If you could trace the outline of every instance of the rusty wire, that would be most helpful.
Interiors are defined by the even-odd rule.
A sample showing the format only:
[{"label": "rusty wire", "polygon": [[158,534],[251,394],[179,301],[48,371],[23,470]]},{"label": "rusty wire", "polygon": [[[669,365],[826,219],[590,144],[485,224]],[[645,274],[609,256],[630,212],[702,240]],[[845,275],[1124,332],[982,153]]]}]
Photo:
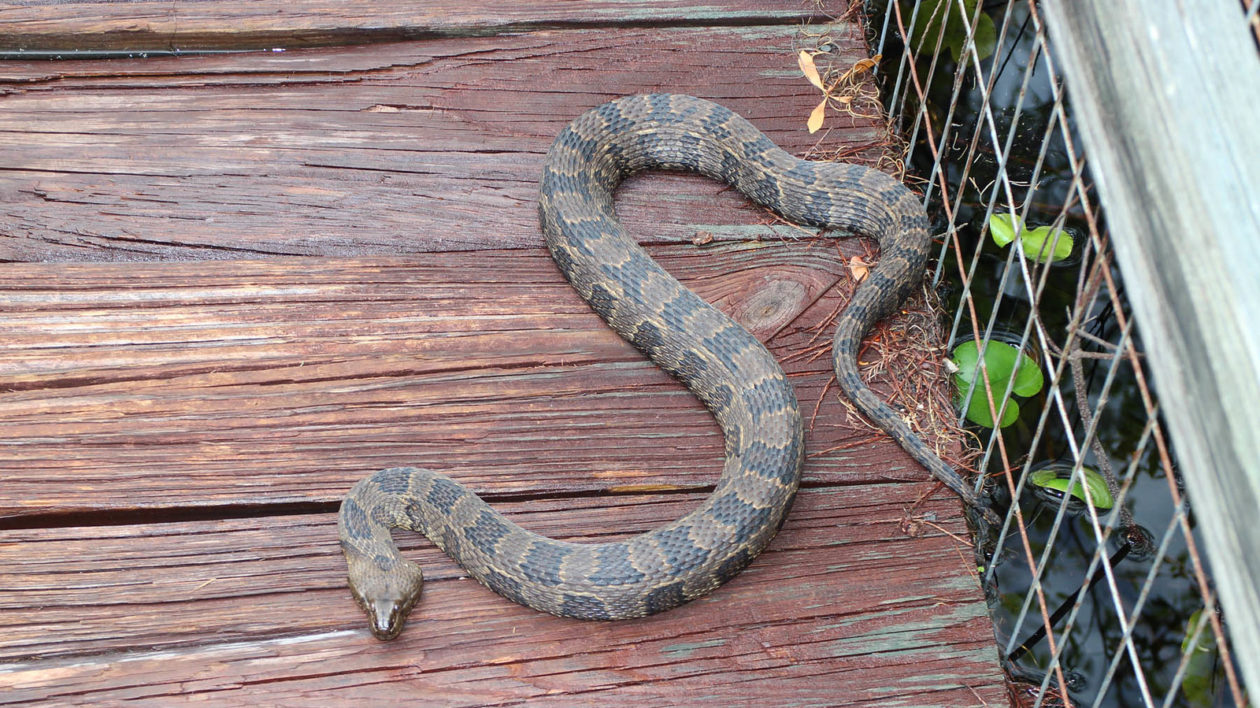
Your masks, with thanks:
[{"label": "rusty wire", "polygon": [[[949,341],[955,342],[964,315],[968,316],[975,341],[983,346],[991,339],[1009,274],[1017,271],[1031,307],[1018,346],[1022,350],[1034,339],[1051,386],[1030,447],[1035,448],[1052,416],[1064,427],[1073,462],[1072,479],[1083,489],[1096,548],[1085,576],[1092,579],[1100,568],[1117,618],[1124,628],[1097,696],[1100,703],[1123,657],[1128,656],[1145,706],[1155,706],[1132,635],[1171,540],[1179,530],[1192,565],[1204,610],[1189,642],[1192,648],[1205,627],[1210,626],[1220,652],[1228,684],[1236,703],[1242,705],[1243,697],[1216,606],[1216,601],[1191,530],[1187,505],[1178,489],[1169,446],[1158,423],[1158,408],[1142,369],[1132,333],[1133,326],[1112,273],[1110,245],[1090,193],[1085,162],[1073,140],[1062,81],[1054,67],[1051,49],[1035,0],[1027,0],[1027,18],[1034,35],[1011,124],[1003,141],[990,102],[998,71],[992,69],[987,77],[974,39],[982,4],[969,13],[963,0],[954,0],[958,13],[950,12],[948,3],[934,3],[929,11],[922,0],[913,0],[909,18],[903,17],[903,2],[889,1],[883,18],[867,18],[878,29],[876,53],[883,53],[885,41],[893,31],[906,49],[894,74],[884,79],[891,87],[887,106],[908,137],[904,164],[908,169],[915,146],[925,142],[934,164],[925,184],[925,204],[937,188],[948,225],[937,269],[937,281],[949,261],[957,266],[963,288]],[[1009,251],[1003,281],[982,331],[971,287],[982,248],[966,258],[957,231],[963,188],[952,193],[942,161],[954,127],[953,116],[969,73],[980,91],[982,116],[969,140],[959,185],[967,182],[982,140],[987,137],[997,161],[999,184],[991,188],[979,243],[984,244],[988,223],[1002,197],[1002,208],[1021,219],[1027,218],[1050,141],[1057,135],[1065,146],[1072,171],[1071,185],[1055,223],[1058,227],[1069,213],[1083,218],[1089,232],[1085,251],[1091,267],[1083,266],[1063,345],[1053,342],[1038,312],[1050,268],[1037,266],[1016,242]],[[1053,664],[1042,680],[1037,705],[1045,701],[1052,676],[1058,680],[1057,698],[1072,706],[1060,658],[1092,582],[1082,584],[1062,630],[1056,635],[1041,580],[1054,545],[1050,543],[1036,559],[1019,502],[1033,459],[1013,465],[1003,439],[995,427],[984,447],[980,468],[985,470],[994,451],[1013,504],[996,541],[999,549],[1012,531],[1017,532],[1031,582],[1005,651],[1012,652],[1032,603],[1036,602]],[[1170,491],[1175,511],[1162,536],[1137,600],[1126,610],[1106,548],[1112,533],[1133,527],[1125,504],[1141,455],[1152,442]],[[1116,373],[1123,364],[1132,370],[1146,414],[1146,423],[1122,480],[1105,464],[1108,487],[1116,501],[1109,515],[1101,519],[1082,476],[1086,450],[1100,450],[1095,433]],[[1053,98],[1053,118],[1048,122],[1029,184],[1015,184],[1006,168],[1032,72],[1037,66],[1047,71]],[[1084,328],[1100,301],[1109,306],[1121,331],[1118,342],[1093,341],[1111,351],[1092,355],[1105,363],[1107,374],[1091,412],[1087,399],[1079,406],[1084,434],[1080,440],[1069,416],[1074,404],[1061,385],[1069,378],[1079,385],[1080,341],[1093,338]],[[927,87],[936,77],[949,21],[956,16],[964,23],[967,39],[955,73],[944,126],[934,126],[927,110]],[[1015,374],[996,396],[982,354],[979,363],[984,392],[993,420],[998,419],[996,403],[1011,396]],[[935,37],[922,36],[916,44],[907,28],[918,26],[920,10],[943,14]],[[1018,1],[1007,0],[993,56],[1001,57]],[[1165,706],[1179,690],[1192,650],[1182,654]],[[1049,538],[1056,538],[1070,495],[1063,495]],[[1248,22],[1257,23],[1258,0],[1243,0]],[[928,58],[926,75],[919,77],[919,57]],[[986,568],[986,581],[992,580],[996,563]],[[1018,187],[1026,187],[1022,204],[1016,197]],[[1074,386],[1077,397],[1090,393]]]}]

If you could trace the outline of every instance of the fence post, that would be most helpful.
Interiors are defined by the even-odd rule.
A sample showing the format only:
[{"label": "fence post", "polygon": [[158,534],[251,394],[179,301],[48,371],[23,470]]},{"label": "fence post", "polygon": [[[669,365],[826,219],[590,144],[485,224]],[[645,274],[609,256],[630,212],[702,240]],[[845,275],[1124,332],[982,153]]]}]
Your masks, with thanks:
[{"label": "fence post", "polygon": [[1160,399],[1160,407],[1176,447],[1178,465],[1206,543],[1235,653],[1252,696],[1260,694],[1260,128],[1260,54],[1239,0],[1046,0],[1042,5],[1108,222],[1111,237]]}]

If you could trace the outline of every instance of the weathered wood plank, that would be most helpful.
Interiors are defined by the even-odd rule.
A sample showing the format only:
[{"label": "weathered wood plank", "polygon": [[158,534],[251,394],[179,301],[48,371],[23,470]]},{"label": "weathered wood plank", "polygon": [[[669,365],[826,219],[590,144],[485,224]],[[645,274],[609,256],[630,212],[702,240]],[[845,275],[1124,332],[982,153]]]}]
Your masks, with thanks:
[{"label": "weathered wood plank", "polygon": [[[794,24],[827,18],[819,4],[794,1],[715,0],[700,6],[684,0],[589,0],[579,3],[560,0],[530,0],[508,3],[479,0],[439,0],[420,3],[395,0],[343,3],[320,0],[296,0],[280,4],[225,0],[209,3],[186,0],[131,2],[85,2],[58,0],[40,0],[0,6],[0,51],[136,50],[268,49],[394,41],[441,36],[480,36],[549,28],[617,25],[621,26]],[[843,6],[828,8],[838,15]]]},{"label": "weathered wood plank", "polygon": [[[445,705],[481,705],[541,696],[684,701],[696,693],[746,700],[775,696],[777,705],[878,701],[884,705],[1001,703],[1001,685],[983,605],[974,601],[978,580],[959,571],[971,552],[931,526],[912,539],[899,526],[913,496],[904,484],[804,490],[782,534],[753,566],[711,597],[641,622],[587,623],[556,618],[514,605],[475,584],[432,547],[405,535],[405,550],[426,568],[426,595],[408,632],[390,645],[371,640],[347,592],[331,514],[153,525],[14,531],[0,549],[0,582],[9,590],[0,601],[0,650],[11,663],[0,666],[0,703],[48,699],[80,703],[180,695],[269,704],[296,701],[318,690],[322,699],[397,698],[400,686],[424,692],[427,701]],[[520,524],[557,537],[603,540],[641,531],[675,517],[698,501],[698,494],[614,497],[501,504]],[[955,502],[938,498],[919,511],[947,515]]]},{"label": "weathered wood plank", "polygon": [[[359,474],[384,465],[420,462],[447,469],[484,491],[543,496],[500,505],[529,528],[560,537],[596,540],[644,530],[679,515],[700,496],[694,492],[628,493],[645,482],[702,490],[694,468],[718,469],[719,435],[696,402],[616,338],[571,293],[540,248],[432,255],[420,261],[314,261],[8,266],[3,273],[4,425],[3,493],[6,513],[102,508],[125,509],[336,500]],[[330,514],[99,527],[8,530],[0,554],[0,644],[2,701],[48,699],[79,704],[180,695],[270,703],[298,702],[314,694],[381,701],[406,685],[439,704],[472,705],[542,696],[676,702],[701,693],[737,701],[770,688],[785,705],[870,700],[894,704],[997,702],[1002,694],[987,622],[968,568],[971,553],[925,524],[915,539],[899,526],[928,484],[862,484],[923,474],[912,465],[884,460],[892,444],[846,427],[838,404],[829,396],[811,433],[807,480],[847,485],[806,489],[781,537],[758,564],[713,598],[642,623],[588,625],[539,615],[481,590],[429,545],[407,537],[406,548],[429,569],[425,606],[403,642],[387,646],[369,640],[346,592]],[[829,375],[827,358],[793,360],[847,296],[843,259],[825,241],[650,248],[669,269],[769,341],[796,379],[807,411]],[[916,510],[960,533],[956,499],[942,494]],[[617,426],[573,424],[576,411],[616,411]],[[871,346],[895,343],[906,323],[899,318]],[[568,495],[610,486],[627,492],[589,499]],[[576,434],[599,440],[590,448],[561,443]],[[617,458],[604,475],[586,457]],[[428,388],[465,389],[453,401]],[[481,448],[482,460],[466,466],[461,455]]]},{"label": "weathered wood plank", "polygon": [[[549,697],[563,703],[682,704],[710,698],[790,704],[1000,704],[1002,685],[968,550],[940,531],[961,533],[956,500],[944,492],[915,507],[936,486],[885,436],[861,427],[828,388],[831,321],[852,288],[845,258],[870,252],[863,242],[786,241],[804,232],[780,225],[719,184],[670,174],[632,181],[619,195],[618,211],[666,268],[766,340],[792,376],[811,427],[805,489],[782,534],[758,563],[712,597],[640,623],[575,623],[521,608],[479,587],[424,541],[407,536],[404,548],[426,566],[429,587],[412,629],[392,645],[370,640],[346,590],[331,510],[355,479],[387,465],[418,464],[451,472],[529,527],[560,538],[602,540],[652,528],[693,506],[719,472],[722,444],[712,419],[689,394],[612,334],[563,281],[541,247],[534,210],[540,157],[561,127],[584,109],[617,95],[658,89],[693,93],[728,103],[797,154],[841,149],[871,160],[880,150],[873,120],[833,117],[819,145],[802,127],[817,98],[795,69],[794,48],[827,45],[841,67],[866,56],[855,26],[831,26],[803,40],[794,18],[815,15],[813,6],[588,2],[499,7],[359,5],[348,19],[301,0],[266,18],[249,2],[56,4],[33,11],[0,7],[0,23],[25,18],[25,35],[56,43],[75,30],[82,47],[115,48],[132,39],[241,45],[286,33],[295,44],[425,36],[425,42],[198,59],[0,64],[0,261],[167,261],[163,263],[9,264],[0,276],[0,588],[0,682],[0,703],[44,700],[80,704],[188,698],[257,704],[396,701],[408,688],[427,703],[482,706]],[[879,385],[922,419],[938,397],[939,356],[922,341],[935,324],[920,311],[882,325],[863,355]],[[288,255],[347,258],[237,260]]]},{"label": "weathered wood plank", "polygon": [[[975,647],[951,642],[948,634],[931,625],[917,631],[882,634],[859,617],[845,620],[858,635],[851,639],[819,640],[823,651],[835,651],[853,659],[845,666],[833,669],[834,660],[814,658],[799,649],[805,630],[784,636],[758,626],[734,628],[748,637],[726,654],[713,651],[731,641],[704,629],[675,638],[634,639],[621,651],[600,650],[605,634],[601,629],[574,632],[556,649],[561,655],[537,659],[488,652],[463,671],[426,669],[429,652],[396,647],[352,645],[346,636],[372,641],[355,633],[330,633],[253,643],[212,645],[197,651],[139,653],[124,658],[96,657],[19,666],[0,680],[14,686],[0,697],[0,705],[45,699],[59,705],[97,705],[139,700],[168,705],[174,700],[209,700],[224,704],[304,705],[313,702],[340,704],[380,703],[411,699],[438,706],[518,705],[533,698],[561,705],[693,705],[723,701],[730,705],[823,706],[1003,706],[1005,693],[991,673],[967,672]],[[960,606],[957,627],[970,620]],[[856,658],[867,652],[882,661],[876,662]]]},{"label": "weathered wood plank", "polygon": [[1108,226],[1160,397],[1160,411],[1172,434],[1177,459],[1212,560],[1212,573],[1227,617],[1237,659],[1253,696],[1260,692],[1260,527],[1254,522],[1260,503],[1260,330],[1260,198],[1260,134],[1254,129],[1260,110],[1260,56],[1239,4],[1202,2],[1148,5],[1134,0],[1091,0],[1069,10],[1051,2],[1046,9],[1088,153],[1090,168],[1105,206]]},{"label": "weathered wood plank", "polygon": [[[7,592],[0,600],[0,657],[9,661],[202,643],[206,628],[215,627],[217,641],[239,641],[335,629],[366,629],[362,614],[349,599],[333,513],[139,525],[8,531],[0,555],[0,577]],[[898,526],[913,498],[902,485],[862,485],[851,488],[827,487],[806,490],[774,552],[788,556],[769,561],[759,574],[777,578],[774,585],[836,582],[828,573],[851,575],[850,586],[836,594],[864,593],[848,602],[855,613],[886,600],[871,592],[881,577],[897,570],[882,561],[892,554],[924,566],[925,583],[935,582],[938,563],[956,570],[961,557],[948,536],[925,526],[925,537],[911,539]],[[498,506],[513,519],[538,533],[573,541],[609,541],[645,531],[685,514],[699,503],[700,493],[660,493],[502,502]],[[519,607],[463,578],[462,570],[419,535],[399,534],[405,549],[425,566],[426,594],[415,628],[421,636],[428,633],[425,623],[491,614]],[[949,514],[951,502],[942,496],[918,511]],[[922,594],[908,593],[912,605],[934,595],[921,587]],[[760,592],[784,592],[764,587],[735,604],[754,602]],[[806,590],[795,602],[812,603],[818,599]],[[304,609],[293,615],[273,611],[286,606]],[[964,576],[959,586],[974,589],[975,580]],[[461,588],[455,594],[443,594],[438,585]],[[456,610],[463,593],[472,606]],[[963,526],[956,518],[947,528],[956,533]],[[180,622],[163,622],[161,617],[176,615]],[[537,614],[523,609],[517,618]]]},{"label": "weathered wood plank", "polygon": [[[722,442],[714,421],[689,393],[617,337],[573,292],[542,249],[431,254],[422,261],[278,261],[180,264],[10,265],[0,272],[0,456],[0,515],[238,504],[329,502],[339,499],[354,480],[375,469],[407,463],[447,471],[491,496],[588,491],[661,484],[691,488],[711,484],[720,468]],[[921,492],[932,488],[925,474],[883,435],[850,425],[833,387],[814,419],[812,412],[831,373],[825,346],[848,282],[843,259],[825,242],[652,247],[666,268],[764,338],[797,381],[799,397],[813,424],[810,449],[819,454],[809,479],[836,482],[915,481]],[[905,320],[895,320],[881,335],[923,378],[900,383],[904,402],[913,409],[939,373],[935,358],[921,363],[895,339],[908,337]],[[812,339],[821,348],[809,360],[799,354]],[[862,244],[848,241],[848,252],[862,252]]]},{"label": "weathered wood plank", "polygon": [[[357,256],[539,245],[535,194],[544,152],[564,125],[586,109],[618,95],[657,90],[692,93],[726,103],[796,154],[809,154],[818,141],[803,125],[817,98],[796,68],[797,26],[741,27],[546,31],[492,38],[455,38],[335,50],[313,50],[249,59],[218,57],[121,62],[47,62],[0,65],[0,257],[1,261],[219,259],[281,255]],[[632,233],[647,241],[688,241],[705,231],[720,240],[772,234],[769,215],[719,183],[682,175],[632,180],[619,194],[618,207]],[[879,151],[874,121],[835,115],[825,144],[874,157]],[[846,67],[866,55],[856,29],[841,24],[809,42],[830,44],[836,64]],[[799,233],[783,225],[778,234]]]}]

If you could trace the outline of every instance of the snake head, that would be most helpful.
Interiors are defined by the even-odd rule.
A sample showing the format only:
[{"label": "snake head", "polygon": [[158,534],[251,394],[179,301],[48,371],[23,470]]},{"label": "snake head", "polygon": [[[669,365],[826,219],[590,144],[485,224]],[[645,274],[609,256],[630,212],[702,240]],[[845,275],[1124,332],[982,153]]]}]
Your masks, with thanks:
[{"label": "snake head", "polygon": [[399,635],[411,610],[419,599],[422,591],[423,577],[419,566],[401,557],[395,560],[388,569],[383,568],[372,559],[364,556],[348,557],[350,587],[353,597],[368,616],[370,630],[378,640],[385,641],[393,639]]}]

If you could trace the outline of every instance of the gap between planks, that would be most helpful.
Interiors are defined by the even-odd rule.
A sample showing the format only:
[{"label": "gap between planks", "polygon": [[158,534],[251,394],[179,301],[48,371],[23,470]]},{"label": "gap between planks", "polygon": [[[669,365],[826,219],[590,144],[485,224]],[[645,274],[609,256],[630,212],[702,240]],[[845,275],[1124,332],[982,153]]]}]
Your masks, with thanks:
[{"label": "gap between planks", "polygon": [[294,0],[278,5],[235,0],[220,0],[209,6],[190,0],[138,3],[104,3],[61,0],[55,3],[38,2],[0,7],[0,22],[6,42],[0,45],[0,56],[7,58],[50,58],[92,53],[108,58],[152,52],[160,55],[203,51],[260,50],[422,40],[446,37],[480,37],[542,30],[632,28],[647,29],[732,27],[781,24],[794,25],[829,20],[845,11],[844,3],[805,3],[798,0],[713,0],[700,7],[687,0],[657,0],[629,3],[624,0],[592,0],[581,4],[556,0],[526,0],[507,4],[482,0],[432,0],[423,4],[398,0],[374,0],[352,3],[331,3],[326,0]]}]

